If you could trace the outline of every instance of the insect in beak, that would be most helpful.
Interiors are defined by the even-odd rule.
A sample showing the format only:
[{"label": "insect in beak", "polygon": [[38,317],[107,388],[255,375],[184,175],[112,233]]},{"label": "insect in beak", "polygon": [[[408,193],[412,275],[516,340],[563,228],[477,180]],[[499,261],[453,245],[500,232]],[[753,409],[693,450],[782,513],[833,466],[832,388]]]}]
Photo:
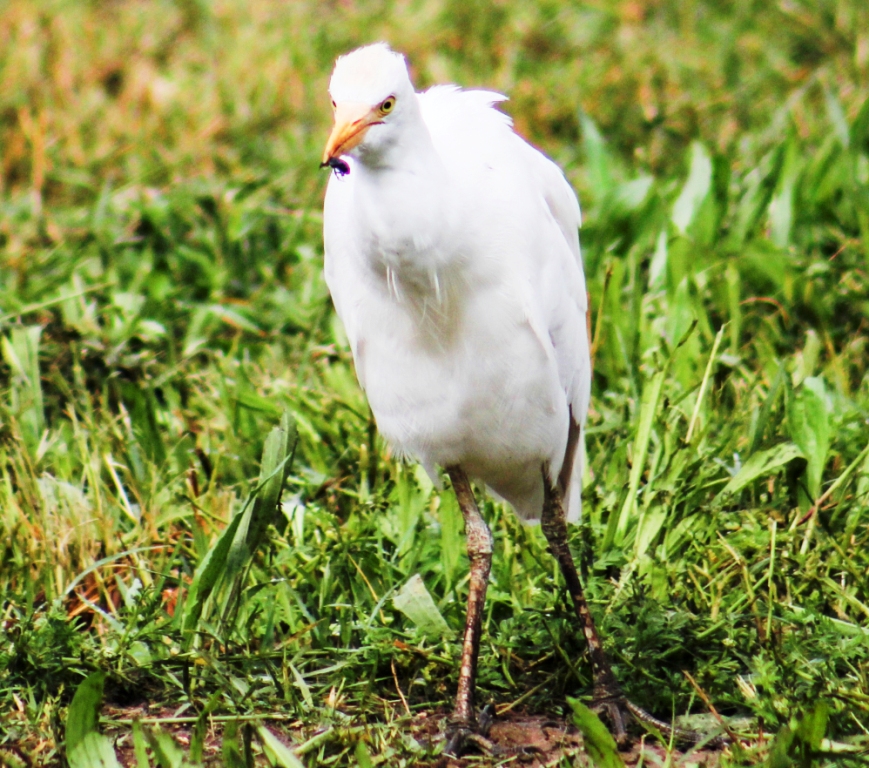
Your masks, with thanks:
[{"label": "insect in beak", "polygon": [[338,157],[332,157],[320,164],[321,168],[329,166],[340,178],[350,173],[350,166],[344,161]]}]

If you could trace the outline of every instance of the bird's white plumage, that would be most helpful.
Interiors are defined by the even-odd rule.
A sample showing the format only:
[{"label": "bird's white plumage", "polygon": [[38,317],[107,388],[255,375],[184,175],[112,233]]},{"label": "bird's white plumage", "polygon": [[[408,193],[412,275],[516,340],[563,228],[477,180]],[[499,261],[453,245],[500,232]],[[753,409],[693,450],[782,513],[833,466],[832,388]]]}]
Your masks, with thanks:
[{"label": "bird's white plumage", "polygon": [[[441,85],[421,94],[414,93],[402,58],[381,44],[356,51],[338,60],[329,90],[334,99],[375,104],[394,95],[395,111],[369,128],[362,142],[348,153],[349,175],[330,178],[325,205],[325,276],[350,342],[360,383],[366,391],[380,431],[399,453],[420,461],[433,474],[436,466],[458,465],[510,502],[522,519],[537,520],[543,505],[542,465],[547,464],[554,479],[563,461],[571,412],[578,424],[584,421],[590,393],[590,367],[586,321],[586,295],[578,237],[580,213],[576,197],[558,167],[512,132],[510,119],[492,106],[506,97]],[[568,501],[568,520],[580,516],[578,451]]]}]

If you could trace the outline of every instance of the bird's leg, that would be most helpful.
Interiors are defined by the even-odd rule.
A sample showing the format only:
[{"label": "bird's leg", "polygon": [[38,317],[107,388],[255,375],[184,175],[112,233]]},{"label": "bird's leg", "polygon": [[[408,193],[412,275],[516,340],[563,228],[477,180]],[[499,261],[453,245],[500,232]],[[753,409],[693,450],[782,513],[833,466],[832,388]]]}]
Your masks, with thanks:
[{"label": "bird's leg", "polygon": [[702,743],[709,747],[720,748],[731,742],[730,735],[712,736],[676,727],[655,717],[625,697],[600,641],[594,621],[589,611],[578,574],[568,545],[567,528],[561,493],[562,481],[555,485],[550,482],[548,471],[545,466],[543,470],[544,490],[544,503],[541,526],[549,544],[550,550],[560,566],[573,602],[574,609],[587,641],[592,666],[594,685],[592,709],[604,713],[611,723],[615,738],[621,748],[627,746],[628,740],[625,724],[628,714],[639,722],[653,727],[666,736],[672,736],[679,742],[691,744]]},{"label": "bird's leg", "polygon": [[457,756],[467,742],[472,741],[485,748],[484,738],[487,724],[478,723],[474,707],[474,700],[477,666],[484,608],[493,548],[492,534],[479,512],[470,483],[464,471],[458,465],[447,468],[464,520],[470,566],[470,584],[457,694],[455,709],[448,722],[446,751]]},{"label": "bird's leg", "polygon": [[593,708],[606,714],[611,724],[617,742],[621,745],[627,744],[627,737],[624,714],[627,708],[625,699],[600,640],[593,618],[589,610],[575,564],[568,545],[567,528],[561,491],[549,478],[548,472],[545,467],[543,471],[544,489],[544,502],[541,525],[551,552],[559,564],[570,594],[575,612],[587,641],[592,667],[594,683]]}]

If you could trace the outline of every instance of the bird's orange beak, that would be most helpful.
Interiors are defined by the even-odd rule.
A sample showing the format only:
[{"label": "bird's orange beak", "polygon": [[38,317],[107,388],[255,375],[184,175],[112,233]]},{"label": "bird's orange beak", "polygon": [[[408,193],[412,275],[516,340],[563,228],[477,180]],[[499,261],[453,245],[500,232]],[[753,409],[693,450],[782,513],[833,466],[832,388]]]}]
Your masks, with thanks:
[{"label": "bird's orange beak", "polygon": [[349,151],[361,143],[369,127],[380,122],[377,110],[368,104],[356,102],[343,102],[336,105],[334,114],[335,120],[333,128],[325,147],[321,167],[329,165],[331,160]]}]

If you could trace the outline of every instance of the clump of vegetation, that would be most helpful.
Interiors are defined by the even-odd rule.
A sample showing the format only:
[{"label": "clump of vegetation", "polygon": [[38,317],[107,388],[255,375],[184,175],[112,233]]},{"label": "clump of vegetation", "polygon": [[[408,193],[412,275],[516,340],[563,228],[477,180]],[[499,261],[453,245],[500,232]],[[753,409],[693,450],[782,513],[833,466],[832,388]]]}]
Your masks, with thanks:
[{"label": "clump of vegetation", "polygon": [[[869,288],[869,9],[855,0],[806,3],[619,2],[274,3],[122,2],[106,4],[12,0],[0,12],[0,689],[0,761],[57,766],[81,744],[96,750],[96,706],[122,760],[199,764],[219,749],[223,763],[428,765],[439,747],[421,722],[435,722],[453,695],[467,574],[459,510],[416,469],[395,463],[374,428],[321,275],[320,207],[324,177],[316,169],[330,119],[326,83],[335,55],[383,38],[407,53],[419,85],[448,81],[503,90],[518,128],[563,165],[584,206],[583,249],[594,317],[595,380],[586,441],[585,520],[572,532],[593,607],[630,698],[663,717],[717,711],[749,740],[719,758],[730,766],[857,759],[869,740],[869,378],[866,371]],[[541,535],[488,501],[496,548],[481,661],[481,695],[504,708],[558,714],[591,684],[584,649]],[[296,745],[292,754],[264,727],[267,721]],[[209,742],[207,723],[226,724],[221,742]],[[190,747],[178,752],[177,729],[187,729]],[[275,487],[286,481],[277,515]]]}]

